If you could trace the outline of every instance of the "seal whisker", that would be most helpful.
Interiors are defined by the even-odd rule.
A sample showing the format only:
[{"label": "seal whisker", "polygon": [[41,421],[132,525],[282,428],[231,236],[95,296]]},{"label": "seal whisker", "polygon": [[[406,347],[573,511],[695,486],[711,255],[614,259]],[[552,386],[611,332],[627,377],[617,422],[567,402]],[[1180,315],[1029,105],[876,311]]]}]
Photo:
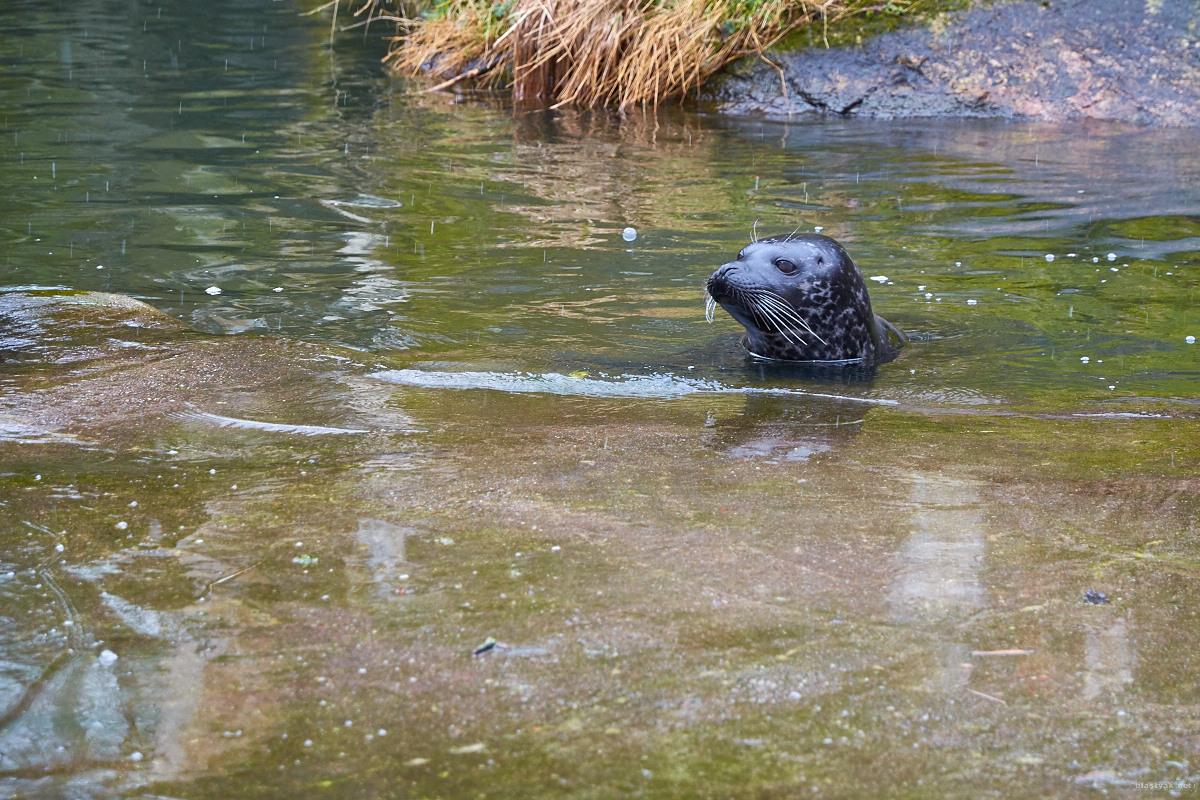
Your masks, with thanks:
[{"label": "seal whisker", "polygon": [[777,295],[768,296],[768,300],[773,303],[773,307],[778,308],[780,313],[785,319],[789,319],[816,337],[817,341],[827,345],[829,344],[812,327],[803,317],[800,317],[800,313]]},{"label": "seal whisker", "polygon": [[829,345],[826,341],[814,331],[808,323],[802,318],[797,310],[789,304],[780,296],[772,292],[764,291],[759,299],[775,308],[783,318],[796,323],[806,331],[824,344]]},{"label": "seal whisker", "polygon": [[796,330],[794,326],[789,326],[785,320],[781,318],[777,311],[765,305],[759,305],[759,312],[768,316],[774,324],[775,330],[786,338],[803,345],[807,345],[807,343]]},{"label": "seal whisker", "polygon": [[801,224],[790,234],[782,241],[785,243],[791,241],[792,237],[796,235],[799,231],[803,224]]},{"label": "seal whisker", "polygon": [[812,328],[791,306],[779,305],[779,301],[775,300],[776,306],[782,316],[796,324],[823,344],[828,346],[828,342],[818,334]]},{"label": "seal whisker", "polygon": [[717,304],[716,300],[706,291],[705,304],[705,313],[706,319],[709,324],[712,324],[714,317],[714,311]]},{"label": "seal whisker", "polygon": [[807,342],[803,339],[778,316],[777,312],[759,302],[759,297],[746,297],[751,302],[745,303],[746,307],[763,321],[770,323],[766,328],[780,334],[786,339],[800,345],[807,345]]},{"label": "seal whisker", "polygon": [[785,298],[769,290],[753,290],[760,301],[768,303],[785,319],[794,323],[815,337],[824,344],[828,344],[822,337],[818,335],[806,321],[802,318],[797,310],[787,302]]},{"label": "seal whisker", "polygon": [[752,243],[757,243],[759,240],[757,234],[757,226],[759,221],[760,220],[756,219],[752,226]]}]

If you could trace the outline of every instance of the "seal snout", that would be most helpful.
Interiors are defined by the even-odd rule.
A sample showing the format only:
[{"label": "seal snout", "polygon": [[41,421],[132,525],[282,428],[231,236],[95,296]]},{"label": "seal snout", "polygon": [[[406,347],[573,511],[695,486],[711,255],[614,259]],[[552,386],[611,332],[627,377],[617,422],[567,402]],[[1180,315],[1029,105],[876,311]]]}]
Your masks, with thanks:
[{"label": "seal snout", "polygon": [[716,300],[729,297],[731,286],[731,273],[736,270],[737,263],[727,263],[716,270],[708,279],[706,285],[706,289],[710,297]]}]

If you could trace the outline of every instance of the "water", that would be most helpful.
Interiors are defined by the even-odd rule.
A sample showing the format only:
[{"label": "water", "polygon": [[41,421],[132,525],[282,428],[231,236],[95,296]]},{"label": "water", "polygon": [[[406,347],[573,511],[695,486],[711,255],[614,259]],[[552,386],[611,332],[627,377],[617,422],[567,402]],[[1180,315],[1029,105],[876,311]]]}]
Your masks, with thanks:
[{"label": "water", "polygon": [[[876,307],[920,340],[921,356],[884,371],[875,391],[894,398],[927,393],[931,385],[1004,401],[1052,403],[1164,393],[1195,374],[1197,355],[1184,338],[1198,333],[1193,307],[1197,248],[1195,132],[1113,126],[804,120],[788,126],[667,112],[618,122],[598,114],[509,114],[485,104],[413,96],[374,73],[371,49],[347,44],[322,57],[324,30],[295,20],[294,9],[219,5],[199,29],[182,9],[147,9],[141,21],[103,13],[85,29],[29,11],[10,8],[11,27],[30,34],[6,38],[4,185],[5,284],[97,289],[134,295],[206,331],[232,333],[259,329],[358,347],[377,354],[530,371],[699,369],[708,378],[741,355],[726,342],[738,328],[724,316],[713,329],[700,326],[703,279],[746,242],[755,223],[763,233],[821,228],[845,243],[867,275],[889,278],[871,285]],[[627,224],[642,232],[634,243],[620,237]]]},{"label": "water", "polygon": [[[1200,313],[1200,132],[1114,125],[800,119],[787,125],[664,107],[658,114],[511,113],[499,99],[422,95],[377,74],[378,45],[343,36],[330,51],[328,22],[281,3],[76,3],[71,14],[31,0],[0,9],[0,286],[116,292],[153,306],[4,307],[0,402],[0,788],[33,796],[487,796],[791,796],[817,788],[838,796],[1035,794],[1133,790],[1136,781],[1196,782],[1197,481]],[[865,272],[876,310],[911,335],[904,354],[865,381],[749,362],[732,318],[704,322],[703,280],[752,236],[819,228],[843,242]],[[1105,591],[1111,604],[1083,604],[1085,589]]]}]

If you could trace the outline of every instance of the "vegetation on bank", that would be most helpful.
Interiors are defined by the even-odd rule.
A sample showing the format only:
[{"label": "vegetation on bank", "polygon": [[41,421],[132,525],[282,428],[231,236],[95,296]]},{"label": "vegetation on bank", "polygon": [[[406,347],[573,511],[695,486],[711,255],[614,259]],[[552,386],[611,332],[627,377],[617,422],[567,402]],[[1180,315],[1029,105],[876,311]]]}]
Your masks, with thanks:
[{"label": "vegetation on bank", "polygon": [[[731,61],[752,54],[767,60],[764,51],[789,32],[808,26],[827,44],[829,26],[845,18],[863,15],[898,17],[910,13],[922,0],[641,0],[414,0],[345,0],[355,20],[348,28],[383,20],[398,25],[385,61],[388,67],[399,74],[432,76],[442,80],[435,88],[444,88],[467,79],[486,87],[511,86],[515,104],[528,106],[609,106],[619,108],[650,105],[686,95]],[[331,0],[317,10],[333,8],[335,17],[344,0]]]}]

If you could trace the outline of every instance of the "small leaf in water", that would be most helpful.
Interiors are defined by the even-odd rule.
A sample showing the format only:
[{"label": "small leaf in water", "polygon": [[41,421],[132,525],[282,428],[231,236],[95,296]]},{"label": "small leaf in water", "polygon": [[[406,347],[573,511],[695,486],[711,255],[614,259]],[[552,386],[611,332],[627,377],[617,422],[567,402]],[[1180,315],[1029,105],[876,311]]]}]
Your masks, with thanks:
[{"label": "small leaf in water", "polygon": [[486,748],[485,744],[481,742],[449,749],[449,753],[457,755],[466,754],[480,753],[484,752]]}]

